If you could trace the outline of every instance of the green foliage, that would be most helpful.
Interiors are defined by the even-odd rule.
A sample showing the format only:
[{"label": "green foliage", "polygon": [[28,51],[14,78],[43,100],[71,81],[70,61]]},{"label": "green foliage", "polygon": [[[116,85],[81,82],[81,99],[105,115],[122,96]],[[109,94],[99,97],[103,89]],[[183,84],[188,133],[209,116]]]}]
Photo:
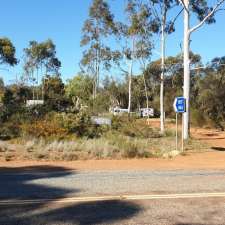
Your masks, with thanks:
[{"label": "green foliage", "polygon": [[11,139],[14,138],[19,137],[21,133],[20,125],[19,125],[17,121],[16,123],[13,119],[12,121],[4,123],[5,124],[0,123],[0,139],[5,140]]},{"label": "green foliage", "polygon": [[100,136],[102,131],[104,131],[99,127],[97,126],[92,123],[90,115],[88,114],[84,111],[81,111],[77,113],[65,113],[59,114],[57,115],[57,119],[60,123],[63,128],[70,134],[73,134],[78,136],[79,137],[86,137],[91,138],[98,137]]},{"label": "green foliage", "polygon": [[[199,112],[202,112],[204,116],[205,116],[212,120],[217,127],[223,129],[224,129],[223,124],[223,123],[225,119],[225,101],[224,103],[225,95],[225,91],[224,89],[225,81],[224,77],[225,73],[225,68],[222,64],[221,66],[220,63],[225,63],[225,58],[223,57],[212,60],[213,66],[205,71],[206,72],[206,76],[199,78],[198,87],[197,91],[199,94],[197,99],[196,107],[198,107]],[[219,61],[219,66],[218,65],[214,63]]]},{"label": "green foliage", "polygon": [[2,97],[2,103],[3,105],[0,114],[0,119],[4,121],[8,119],[9,119],[9,117],[23,110],[27,96],[31,93],[30,92],[29,88],[23,86],[19,86],[14,85],[7,87],[4,91],[4,93]]},{"label": "green foliage", "polygon": [[60,124],[56,119],[47,116],[42,120],[32,121],[34,122],[30,123],[28,122],[21,125],[23,136],[29,136],[34,137],[41,138],[41,137],[46,139],[55,138],[62,138],[66,136],[67,132],[64,128],[62,128]]},{"label": "green foliage", "polygon": [[133,117],[128,118],[127,116],[123,116],[119,117],[113,117],[112,120],[112,130],[115,130],[123,135],[130,137],[137,138],[157,138],[161,136],[158,131],[153,129],[153,128],[146,124],[146,121],[143,119],[137,119]]},{"label": "green foliage", "polygon": [[191,108],[191,123],[195,126],[201,127],[206,126],[208,122],[205,117],[206,117],[203,112],[199,109],[197,109],[193,108],[192,110]]},{"label": "green foliage", "polygon": [[8,65],[13,66],[17,64],[18,62],[16,58],[15,59],[15,54],[16,50],[11,41],[7,38],[0,38],[0,64],[10,64]]},{"label": "green foliage", "polygon": [[112,51],[109,46],[104,43],[103,39],[108,37],[112,34],[116,32],[116,28],[114,23],[114,19],[107,2],[103,0],[93,0],[89,10],[89,18],[85,22],[82,30],[83,36],[81,42],[81,46],[86,46],[86,50],[83,52],[83,56],[81,60],[81,65],[90,73],[93,78],[93,97],[95,98],[99,87],[100,81],[100,73],[104,70],[109,70],[111,66],[111,63],[116,61],[120,56],[116,51]]},{"label": "green foliage", "polygon": [[92,78],[86,75],[82,74],[78,74],[78,75],[73,78],[74,79],[69,80],[65,90],[66,96],[70,98],[77,97],[85,104],[87,104],[87,103],[91,97],[93,88],[93,82]]},{"label": "green foliage", "polygon": [[42,68],[42,66],[44,66],[46,70],[46,75],[48,71],[49,72],[53,72],[54,74],[58,74],[59,68],[61,67],[61,63],[56,56],[56,47],[50,38],[48,40],[39,43],[36,41],[30,41],[29,46],[29,47],[24,49],[24,50],[26,57],[26,61],[24,66],[25,72],[29,73],[28,74],[36,69]]},{"label": "green foliage", "polygon": [[64,84],[60,76],[59,75],[55,75],[51,76],[47,75],[43,78],[44,94],[45,108],[46,106],[49,110],[50,111],[62,111],[66,109],[68,105],[68,101],[66,98],[65,93],[65,89]]}]

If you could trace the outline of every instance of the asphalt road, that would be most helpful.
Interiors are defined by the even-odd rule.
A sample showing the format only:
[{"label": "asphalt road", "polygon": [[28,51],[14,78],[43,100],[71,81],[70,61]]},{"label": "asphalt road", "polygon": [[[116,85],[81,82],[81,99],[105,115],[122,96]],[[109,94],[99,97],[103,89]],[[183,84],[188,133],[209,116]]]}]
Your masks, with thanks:
[{"label": "asphalt road", "polygon": [[[0,168],[0,201],[12,201],[27,199],[59,199],[72,197],[99,196],[116,195],[151,194],[207,193],[214,192],[225,192],[225,170],[217,170],[163,171],[78,171],[68,170],[64,168],[54,168],[30,167],[32,168],[10,169]],[[215,198],[211,197],[209,198],[190,198],[143,200],[114,200],[94,202],[75,202],[59,204],[51,201],[47,201],[38,204],[10,205],[0,205],[0,225],[22,225],[31,224],[46,225],[91,224],[133,224],[192,225],[225,225],[225,197]]]}]

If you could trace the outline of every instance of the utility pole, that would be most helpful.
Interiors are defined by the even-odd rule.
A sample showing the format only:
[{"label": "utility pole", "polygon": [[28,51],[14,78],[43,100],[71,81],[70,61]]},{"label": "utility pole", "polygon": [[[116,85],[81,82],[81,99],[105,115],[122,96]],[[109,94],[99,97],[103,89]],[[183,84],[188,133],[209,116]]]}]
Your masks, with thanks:
[{"label": "utility pole", "polygon": [[183,113],[183,136],[185,140],[188,139],[189,135],[189,127],[190,103],[190,58],[189,54],[190,48],[190,25],[189,4],[189,0],[184,0],[184,9],[185,7],[184,14],[184,39],[183,48],[184,54],[183,58],[184,70],[184,76],[183,91],[183,95],[186,100],[186,111],[187,112]]}]

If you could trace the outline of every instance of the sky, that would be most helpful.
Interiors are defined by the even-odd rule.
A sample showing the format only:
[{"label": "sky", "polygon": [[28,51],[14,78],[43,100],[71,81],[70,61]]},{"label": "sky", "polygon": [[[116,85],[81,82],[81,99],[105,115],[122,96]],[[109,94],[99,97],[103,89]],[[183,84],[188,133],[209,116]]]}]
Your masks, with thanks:
[{"label": "sky", "polygon": [[[62,64],[61,74],[64,81],[73,78],[79,71],[79,63],[84,49],[80,47],[81,32],[84,21],[88,18],[88,10],[92,0],[0,0],[1,9],[0,18],[0,37],[8,37],[13,43],[16,48],[16,56],[20,60],[20,64],[12,68],[4,65],[0,65],[0,75],[7,84],[14,82],[17,75],[21,74],[22,70],[22,65],[23,49],[26,48],[31,40],[35,40],[39,42],[51,38],[56,45],[57,57],[61,60]],[[193,52],[201,54],[204,64],[217,56],[225,56],[225,11],[220,11],[216,17],[217,23],[210,26],[206,25],[192,35],[191,40],[191,48]],[[175,55],[181,51],[180,46],[182,43],[183,32],[182,15],[178,20],[176,26],[176,32],[169,36],[167,40],[166,56]],[[112,11],[116,15],[116,19],[122,19],[123,15],[124,0],[110,0]],[[159,57],[160,46],[157,41],[152,59],[155,59]],[[196,19],[192,19],[192,26],[196,23]],[[210,0],[211,3],[216,1]],[[175,16],[175,12],[171,12]]]}]

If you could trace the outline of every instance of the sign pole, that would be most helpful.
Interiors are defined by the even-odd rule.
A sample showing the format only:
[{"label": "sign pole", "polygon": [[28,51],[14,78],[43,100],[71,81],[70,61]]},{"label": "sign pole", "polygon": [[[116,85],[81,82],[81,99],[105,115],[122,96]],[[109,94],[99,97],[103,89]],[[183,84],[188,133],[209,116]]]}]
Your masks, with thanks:
[{"label": "sign pole", "polygon": [[178,149],[178,113],[176,113],[176,152]]},{"label": "sign pole", "polygon": [[176,151],[178,148],[178,115],[177,115],[178,113],[182,113],[182,130],[181,139],[182,139],[181,142],[182,146],[181,149],[182,153],[184,150],[184,115],[183,113],[186,112],[186,99],[183,97],[176,97],[173,104],[174,110],[176,112]]},{"label": "sign pole", "polygon": [[181,151],[184,152],[184,114],[182,114],[182,141],[181,139],[182,143],[182,147]]}]

